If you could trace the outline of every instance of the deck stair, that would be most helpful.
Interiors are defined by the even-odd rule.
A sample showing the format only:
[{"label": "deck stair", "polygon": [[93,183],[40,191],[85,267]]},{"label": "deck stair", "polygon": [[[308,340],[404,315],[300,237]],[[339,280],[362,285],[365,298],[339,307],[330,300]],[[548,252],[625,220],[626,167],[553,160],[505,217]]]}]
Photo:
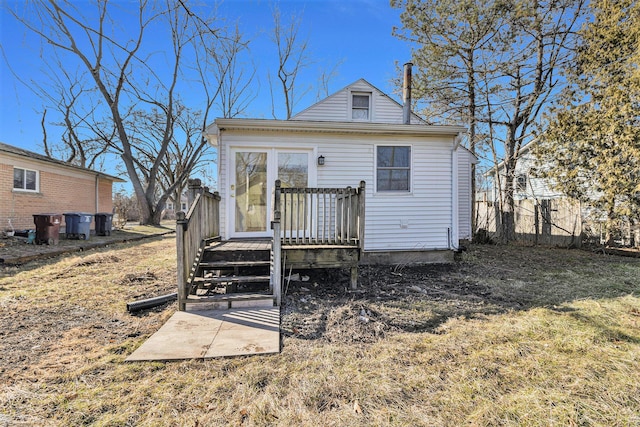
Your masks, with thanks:
[{"label": "deck stair", "polygon": [[193,267],[185,310],[222,309],[248,307],[274,307],[274,294],[270,288],[271,254],[271,240],[230,240],[209,242],[204,246],[198,260]]}]

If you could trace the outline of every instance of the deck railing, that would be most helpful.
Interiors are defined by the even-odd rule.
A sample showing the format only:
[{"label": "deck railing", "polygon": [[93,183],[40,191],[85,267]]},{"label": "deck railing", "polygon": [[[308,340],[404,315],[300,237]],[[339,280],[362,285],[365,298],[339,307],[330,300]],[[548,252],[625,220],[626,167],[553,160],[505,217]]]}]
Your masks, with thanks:
[{"label": "deck railing", "polygon": [[200,260],[205,243],[220,237],[219,207],[220,197],[217,192],[211,194],[206,187],[202,187],[199,179],[189,180],[190,206],[187,213],[179,212],[176,215],[177,271],[179,310],[184,310],[189,291],[190,275],[195,272],[195,268]]},{"label": "deck railing", "polygon": [[[311,245],[356,247],[361,253],[364,247],[365,207],[365,182],[361,181],[358,188],[283,188],[279,179],[275,184],[273,219],[271,225],[274,237],[273,241],[271,286],[278,306],[281,302],[282,276],[282,246],[310,247]],[[352,288],[357,281],[357,267],[352,267]]]},{"label": "deck railing", "polygon": [[345,245],[362,247],[364,235],[364,220],[365,182],[361,181],[359,188],[283,188],[279,179],[275,185],[274,208],[274,219],[279,212],[280,234],[282,245]]}]

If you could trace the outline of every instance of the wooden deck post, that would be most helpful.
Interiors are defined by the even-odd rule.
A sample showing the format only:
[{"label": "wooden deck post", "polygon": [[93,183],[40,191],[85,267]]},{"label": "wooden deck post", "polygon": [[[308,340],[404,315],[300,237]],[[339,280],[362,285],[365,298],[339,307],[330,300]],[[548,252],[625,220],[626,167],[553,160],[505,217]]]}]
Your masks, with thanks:
[{"label": "wooden deck post", "polygon": [[[202,184],[201,180],[196,178],[197,179],[189,179],[187,187],[187,204],[188,202],[187,210],[189,210],[193,203],[197,194],[202,191]],[[180,205],[180,201],[176,203]]]},{"label": "wooden deck post", "polygon": [[361,255],[364,249],[365,237],[365,202],[366,192],[365,190],[366,184],[364,180],[361,180],[359,186],[358,193],[358,239],[360,250]]},{"label": "wooden deck post", "polygon": [[350,286],[351,290],[355,290],[357,289],[358,277],[358,266],[357,264],[353,266],[352,266],[350,270],[350,280],[351,284]]},{"label": "wooden deck post", "polygon": [[276,179],[274,198],[274,217],[271,226],[273,233],[272,252],[273,250],[273,261],[271,282],[273,294],[276,300],[276,305],[280,307],[282,296],[282,275],[281,270],[282,266],[281,231],[281,181]]},{"label": "wooden deck post", "polygon": [[185,212],[180,211],[176,213],[176,237],[177,259],[177,276],[178,298],[178,307],[179,311],[184,311],[186,306],[185,302],[187,298],[186,279],[185,250],[184,239],[185,226],[187,225]]}]

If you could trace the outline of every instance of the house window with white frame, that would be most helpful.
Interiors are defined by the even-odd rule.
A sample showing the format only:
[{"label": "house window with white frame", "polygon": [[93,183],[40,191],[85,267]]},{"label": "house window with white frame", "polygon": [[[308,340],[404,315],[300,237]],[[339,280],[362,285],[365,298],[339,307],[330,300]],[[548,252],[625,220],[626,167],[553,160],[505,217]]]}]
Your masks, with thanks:
[{"label": "house window with white frame", "polygon": [[516,177],[516,189],[517,191],[522,193],[527,191],[527,175],[525,174],[518,174]]},{"label": "house window with white frame", "polygon": [[39,175],[38,171],[14,167],[14,171],[13,188],[15,190],[37,192],[39,189]]},{"label": "house window with white frame", "polygon": [[411,163],[411,146],[378,146],[376,156],[376,192],[410,192]]},{"label": "house window with white frame", "polygon": [[186,202],[182,202],[181,205],[181,210],[184,212],[188,211],[187,210],[187,204]]},{"label": "house window with white frame", "polygon": [[352,120],[366,121],[370,120],[370,113],[371,93],[352,93],[351,106],[351,116]]}]

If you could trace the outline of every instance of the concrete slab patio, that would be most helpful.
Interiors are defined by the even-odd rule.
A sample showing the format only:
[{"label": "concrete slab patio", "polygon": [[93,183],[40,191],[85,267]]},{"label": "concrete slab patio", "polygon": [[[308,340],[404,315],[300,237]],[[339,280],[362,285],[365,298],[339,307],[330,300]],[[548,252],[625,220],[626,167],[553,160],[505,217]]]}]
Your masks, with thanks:
[{"label": "concrete slab patio", "polygon": [[220,357],[277,353],[280,351],[280,314],[278,306],[267,308],[248,308],[224,310],[190,311],[191,312],[178,311],[154,334],[127,358],[127,362],[142,361],[163,361],[187,359],[206,359]]}]

